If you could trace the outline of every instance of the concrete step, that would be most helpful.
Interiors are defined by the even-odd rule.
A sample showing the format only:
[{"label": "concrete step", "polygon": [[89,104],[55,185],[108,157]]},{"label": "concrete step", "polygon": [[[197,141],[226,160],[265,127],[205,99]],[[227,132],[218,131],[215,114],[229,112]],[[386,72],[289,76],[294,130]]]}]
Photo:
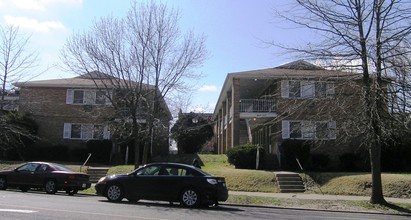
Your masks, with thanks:
[{"label": "concrete step", "polygon": [[283,189],[279,191],[282,193],[304,193],[305,191],[305,189]]},{"label": "concrete step", "polygon": [[277,177],[276,179],[279,181],[301,181],[301,179],[298,175],[298,177]]},{"label": "concrete step", "polygon": [[303,182],[301,178],[298,173],[288,172],[275,172],[274,175],[280,189],[280,192],[288,193],[295,192],[305,192],[305,187]]},{"label": "concrete step", "polygon": [[306,190],[305,189],[304,185],[281,185],[280,188],[280,190],[285,190],[283,189],[287,190],[296,189],[302,190]]},{"label": "concrete step", "polygon": [[305,185],[301,182],[303,181],[278,181],[277,179],[277,182],[281,185],[299,185],[303,186]]}]

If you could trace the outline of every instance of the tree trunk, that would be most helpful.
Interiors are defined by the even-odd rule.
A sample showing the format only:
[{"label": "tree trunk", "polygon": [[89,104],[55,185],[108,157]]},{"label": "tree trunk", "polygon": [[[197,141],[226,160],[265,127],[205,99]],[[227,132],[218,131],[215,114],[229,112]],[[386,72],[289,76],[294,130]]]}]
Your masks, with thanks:
[{"label": "tree trunk", "polygon": [[135,151],[134,154],[135,160],[134,165],[135,169],[139,168],[140,152],[139,142],[136,138],[134,141],[134,147]]},{"label": "tree trunk", "polygon": [[381,146],[376,146],[378,145],[382,145],[379,143],[375,143],[369,147],[369,151],[371,164],[372,188],[372,192],[370,200],[370,203],[375,204],[385,204],[387,203],[384,198],[383,193],[382,187],[381,168]]}]

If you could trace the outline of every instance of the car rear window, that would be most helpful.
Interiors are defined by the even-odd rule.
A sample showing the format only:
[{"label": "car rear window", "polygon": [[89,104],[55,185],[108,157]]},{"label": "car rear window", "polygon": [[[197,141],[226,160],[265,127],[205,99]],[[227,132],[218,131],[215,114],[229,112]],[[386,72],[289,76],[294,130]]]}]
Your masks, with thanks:
[{"label": "car rear window", "polygon": [[72,170],[60,164],[53,164],[53,167],[57,169],[58,171],[62,171],[73,172]]}]

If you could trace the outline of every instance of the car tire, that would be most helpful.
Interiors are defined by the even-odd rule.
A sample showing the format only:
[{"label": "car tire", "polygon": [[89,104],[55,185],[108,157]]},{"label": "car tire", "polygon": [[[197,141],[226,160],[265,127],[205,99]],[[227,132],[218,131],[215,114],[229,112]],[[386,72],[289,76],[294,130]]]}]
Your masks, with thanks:
[{"label": "car tire", "polygon": [[119,202],[123,199],[124,195],[124,192],[122,187],[118,184],[112,184],[107,187],[106,196],[109,201],[114,202]]},{"label": "car tire", "polygon": [[6,177],[0,177],[0,190],[6,190],[7,188],[7,181]]},{"label": "car tire", "polygon": [[44,186],[45,190],[46,193],[49,194],[55,194],[57,191],[57,184],[55,180],[49,179],[51,180],[48,180],[46,181]]},{"label": "car tire", "polygon": [[191,188],[186,188],[188,189],[183,190],[180,197],[181,201],[181,204],[186,207],[198,207],[200,204],[200,199],[201,199],[199,194],[196,190]]}]

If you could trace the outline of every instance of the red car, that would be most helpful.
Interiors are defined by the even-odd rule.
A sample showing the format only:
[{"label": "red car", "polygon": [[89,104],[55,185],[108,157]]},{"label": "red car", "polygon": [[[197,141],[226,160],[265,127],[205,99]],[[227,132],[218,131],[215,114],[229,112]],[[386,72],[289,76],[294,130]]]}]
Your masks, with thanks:
[{"label": "red car", "polygon": [[59,190],[63,190],[71,195],[75,194],[80,190],[90,188],[91,184],[89,180],[89,175],[83,173],[75,172],[59,164],[43,162],[29,162],[23,164],[15,169],[14,170],[0,171],[0,190],[4,190],[10,187],[18,187],[24,192],[32,188],[43,188],[47,194],[55,194]]}]

